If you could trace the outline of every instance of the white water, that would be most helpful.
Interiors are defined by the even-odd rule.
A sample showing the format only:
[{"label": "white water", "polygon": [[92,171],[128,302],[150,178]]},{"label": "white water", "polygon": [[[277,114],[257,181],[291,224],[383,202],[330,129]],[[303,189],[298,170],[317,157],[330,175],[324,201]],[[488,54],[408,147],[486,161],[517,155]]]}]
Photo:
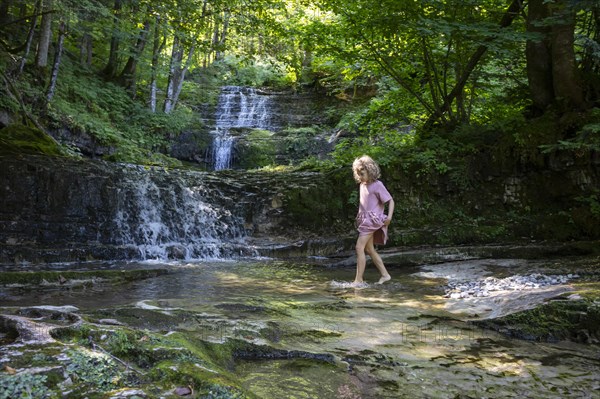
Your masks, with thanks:
[{"label": "white water", "polygon": [[260,94],[256,89],[233,86],[227,86],[222,88],[219,98],[216,111],[216,119],[215,128],[212,132],[214,137],[213,142],[213,165],[215,170],[222,170],[231,168],[233,149],[235,140],[231,133],[231,129],[242,128],[249,128],[271,130],[273,126],[271,115],[273,102],[270,95]]},{"label": "white water", "polygon": [[113,237],[116,244],[135,247],[139,252],[140,259],[216,259],[239,255],[245,233],[241,217],[233,214],[231,208],[223,207],[222,200],[227,197],[213,185],[204,183],[202,173],[191,176],[160,173],[153,173],[140,167],[131,166],[127,169],[119,186],[118,204],[115,219],[116,230]]}]

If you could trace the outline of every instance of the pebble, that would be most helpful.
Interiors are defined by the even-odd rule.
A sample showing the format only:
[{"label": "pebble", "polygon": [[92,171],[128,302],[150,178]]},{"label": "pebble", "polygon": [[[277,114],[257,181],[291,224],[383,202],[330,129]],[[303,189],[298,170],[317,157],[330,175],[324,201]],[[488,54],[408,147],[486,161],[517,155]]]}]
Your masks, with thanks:
[{"label": "pebble", "polygon": [[447,284],[445,297],[452,299],[462,299],[472,297],[485,297],[489,296],[491,292],[504,291],[517,291],[538,289],[547,286],[564,284],[571,280],[580,277],[576,274],[560,275],[554,275],[550,276],[538,273],[527,275],[516,275],[500,279],[493,277],[487,277],[483,279],[472,281],[452,281]]}]

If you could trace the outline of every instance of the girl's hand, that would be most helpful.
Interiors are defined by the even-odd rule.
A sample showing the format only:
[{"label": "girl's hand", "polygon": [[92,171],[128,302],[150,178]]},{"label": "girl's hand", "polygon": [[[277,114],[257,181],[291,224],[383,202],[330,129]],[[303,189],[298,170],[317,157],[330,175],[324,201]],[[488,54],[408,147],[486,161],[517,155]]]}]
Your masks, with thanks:
[{"label": "girl's hand", "polygon": [[391,218],[386,218],[384,222],[384,225],[387,226],[391,223]]}]

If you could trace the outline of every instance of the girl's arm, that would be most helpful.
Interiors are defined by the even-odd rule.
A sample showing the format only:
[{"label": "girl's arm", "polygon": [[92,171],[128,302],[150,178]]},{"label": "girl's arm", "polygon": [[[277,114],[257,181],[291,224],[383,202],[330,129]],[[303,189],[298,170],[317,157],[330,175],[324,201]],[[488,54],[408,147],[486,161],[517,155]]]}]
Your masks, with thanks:
[{"label": "girl's arm", "polygon": [[391,222],[394,211],[395,204],[393,199],[389,199],[391,200],[387,203],[388,205],[388,212],[386,220],[385,219],[384,223],[386,226],[390,224]]}]

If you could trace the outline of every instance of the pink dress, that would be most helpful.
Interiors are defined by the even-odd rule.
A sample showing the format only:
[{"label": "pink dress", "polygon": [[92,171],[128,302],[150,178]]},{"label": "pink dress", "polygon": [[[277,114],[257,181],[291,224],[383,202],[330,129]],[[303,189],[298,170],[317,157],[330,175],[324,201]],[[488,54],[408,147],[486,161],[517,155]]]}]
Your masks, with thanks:
[{"label": "pink dress", "polygon": [[369,183],[360,183],[360,200],[358,213],[356,217],[356,225],[360,236],[374,233],[374,244],[386,244],[388,237],[388,228],[383,224],[387,217],[384,213],[384,209],[385,203],[389,202],[392,198],[390,194],[381,181],[377,180],[375,182]]}]

